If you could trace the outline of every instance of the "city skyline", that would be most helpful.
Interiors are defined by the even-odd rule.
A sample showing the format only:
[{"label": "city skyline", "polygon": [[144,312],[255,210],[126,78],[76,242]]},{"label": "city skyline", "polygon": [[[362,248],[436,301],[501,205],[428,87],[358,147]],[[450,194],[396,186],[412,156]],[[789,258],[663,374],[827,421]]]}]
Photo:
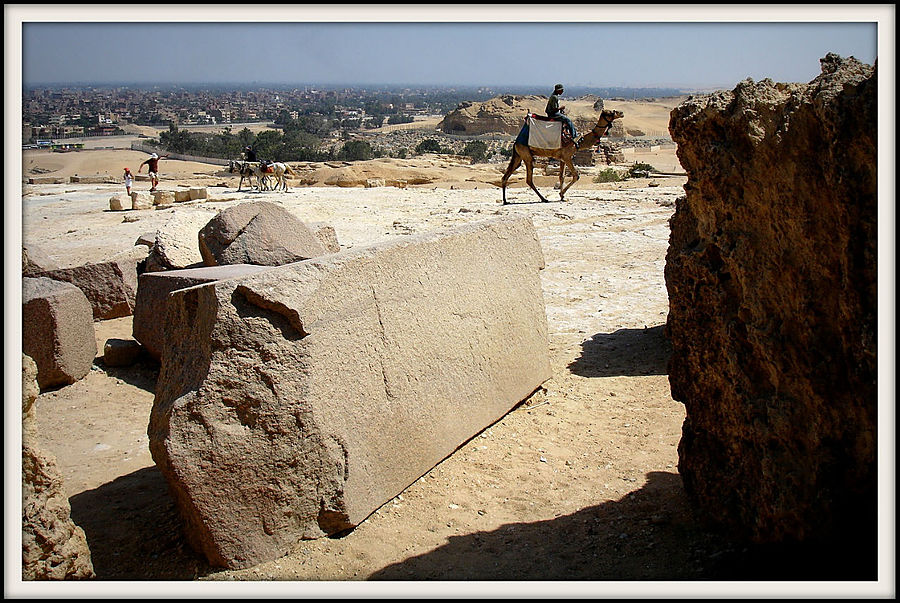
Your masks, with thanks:
[{"label": "city skyline", "polygon": [[[878,56],[880,24],[875,11],[842,9],[832,21],[823,21],[825,10],[784,13],[793,20],[741,22],[737,19],[754,16],[754,12],[733,12],[707,7],[702,12],[683,7],[682,13],[690,22],[643,22],[625,12],[604,9],[604,21],[571,22],[575,15],[595,15],[594,10],[563,5],[553,13],[558,22],[499,22],[487,20],[487,12],[473,10],[470,18],[486,17],[478,22],[451,20],[459,14],[452,10],[446,20],[396,21],[396,5],[376,7],[377,12],[321,12],[282,6],[285,23],[247,22],[249,11],[215,11],[219,22],[189,20],[189,11],[165,10],[170,17],[181,21],[151,23],[129,22],[132,11],[117,9],[115,22],[99,17],[95,6],[79,12],[76,21],[64,22],[65,15],[38,9],[22,10],[20,32],[12,31],[21,42],[21,82],[23,86],[111,84],[130,85],[283,85],[534,86],[551,86],[560,81],[570,87],[621,88],[663,87],[684,89],[729,88],[746,78],[805,83],[819,75],[819,59],[831,52],[872,64]],[[352,21],[376,14],[383,20]],[[770,8],[770,18],[785,12]]]}]

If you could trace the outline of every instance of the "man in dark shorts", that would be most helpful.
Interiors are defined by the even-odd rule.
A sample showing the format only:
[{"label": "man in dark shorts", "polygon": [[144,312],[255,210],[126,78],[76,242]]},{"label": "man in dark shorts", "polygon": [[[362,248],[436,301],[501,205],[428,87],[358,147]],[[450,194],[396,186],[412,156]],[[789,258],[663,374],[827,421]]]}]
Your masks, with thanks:
[{"label": "man in dark shorts", "polygon": [[158,184],[158,163],[160,159],[166,158],[170,155],[167,154],[161,157],[154,153],[152,153],[150,157],[139,166],[138,170],[139,174],[144,165],[148,165],[148,170],[151,183],[151,187],[150,192],[155,192]]}]

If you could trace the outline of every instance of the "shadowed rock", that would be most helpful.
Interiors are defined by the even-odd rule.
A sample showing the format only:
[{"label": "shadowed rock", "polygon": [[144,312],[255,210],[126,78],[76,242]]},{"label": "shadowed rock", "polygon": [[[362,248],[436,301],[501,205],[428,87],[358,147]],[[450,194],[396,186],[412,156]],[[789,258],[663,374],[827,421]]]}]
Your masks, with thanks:
[{"label": "shadowed rock", "polygon": [[133,311],[137,286],[137,277],[147,256],[146,250],[139,248],[133,248],[117,255],[105,262],[89,263],[78,266],[41,272],[34,275],[72,283],[83,291],[91,305],[93,317],[99,320],[106,320],[131,315]]},{"label": "shadowed rock", "polygon": [[37,366],[37,380],[41,389],[73,383],[88,374],[97,352],[91,307],[83,292],[73,284],[46,278],[36,278],[24,277],[22,281],[22,332],[23,352],[32,358]]},{"label": "shadowed rock", "polygon": [[172,293],[168,317],[179,332],[164,355],[148,432],[152,456],[166,478],[185,518],[188,540],[216,566],[245,567],[284,555],[302,538],[315,538],[352,528],[468,440],[504,415],[550,377],[548,338],[540,278],[544,259],[533,226],[528,218],[506,218],[329,255]]},{"label": "shadowed rock", "polygon": [[688,100],[673,111],[669,127],[689,179],[673,216],[665,274],[670,301],[668,326],[673,348],[669,371],[673,397],[687,406],[678,462],[688,493],[708,518],[758,542],[872,539],[876,488],[876,345],[877,81],[874,67],[830,54],[822,60],[822,74],[808,84],[743,81],[733,90]]}]

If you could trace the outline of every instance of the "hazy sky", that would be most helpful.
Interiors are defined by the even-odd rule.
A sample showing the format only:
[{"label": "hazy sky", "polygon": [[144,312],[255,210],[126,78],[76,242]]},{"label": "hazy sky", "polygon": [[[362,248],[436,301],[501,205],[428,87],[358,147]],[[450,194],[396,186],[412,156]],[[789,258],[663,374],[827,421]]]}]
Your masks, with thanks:
[{"label": "hazy sky", "polygon": [[[402,5],[359,6],[357,10],[316,12],[301,5],[269,5],[263,18],[259,10],[229,12],[221,6],[208,5],[194,11],[148,6],[135,13],[112,5],[89,5],[74,15],[20,5],[24,13],[20,20],[22,84],[31,85],[54,83],[224,83],[478,85],[495,87],[523,85],[550,87],[558,81],[571,86],[677,87],[681,88],[730,87],[747,78],[806,83],[819,74],[819,59],[831,52],[873,64],[878,52],[878,23],[866,6],[840,8],[830,19],[822,7],[795,5],[807,10],[782,11],[770,5],[765,12],[716,11],[715,5],[683,5],[681,21],[647,21],[653,15],[672,16],[664,10],[634,14],[601,9],[600,5],[563,5],[553,10],[525,4],[509,12],[560,19],[566,22],[494,22],[496,13],[467,10],[464,19],[480,22],[460,22],[464,11],[457,9],[440,12],[397,12]],[[408,13],[418,22],[397,22]],[[154,17],[182,22],[147,22]],[[248,22],[262,18],[284,22]],[[200,22],[206,16],[221,22]]]}]

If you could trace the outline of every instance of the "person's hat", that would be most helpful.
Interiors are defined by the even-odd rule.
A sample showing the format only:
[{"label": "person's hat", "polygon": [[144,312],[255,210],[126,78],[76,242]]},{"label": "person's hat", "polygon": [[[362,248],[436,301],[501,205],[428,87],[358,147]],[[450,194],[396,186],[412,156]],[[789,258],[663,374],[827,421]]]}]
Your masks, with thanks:
[{"label": "person's hat", "polygon": [[129,172],[130,170],[130,168],[126,167],[125,166],[124,171]]},{"label": "person's hat", "polygon": [[159,157],[158,156],[156,153],[152,153],[150,157],[155,159]]},{"label": "person's hat", "polygon": [[556,84],[554,90],[555,91],[559,91],[564,90],[564,86],[561,84]]}]

